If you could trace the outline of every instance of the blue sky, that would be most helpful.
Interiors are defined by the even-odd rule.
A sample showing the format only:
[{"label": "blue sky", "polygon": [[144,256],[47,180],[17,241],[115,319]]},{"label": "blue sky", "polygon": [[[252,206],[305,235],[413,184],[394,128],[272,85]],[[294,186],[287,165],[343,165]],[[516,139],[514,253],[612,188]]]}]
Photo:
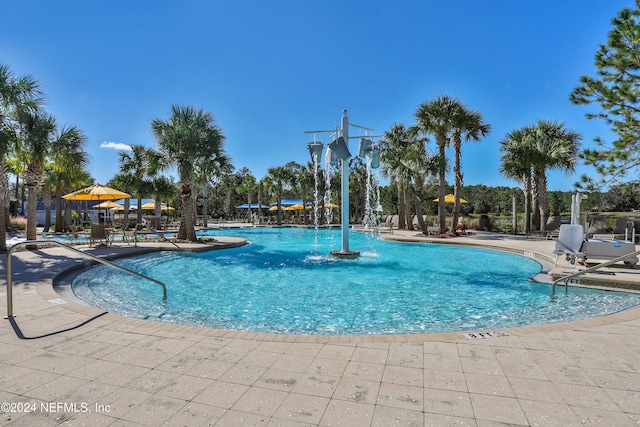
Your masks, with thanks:
[{"label": "blue sky", "polygon": [[[62,124],[79,126],[89,138],[90,172],[97,182],[104,183],[118,171],[117,144],[155,146],[149,125],[154,118],[168,119],[171,104],[190,105],[211,112],[226,135],[225,148],[237,168],[248,167],[258,179],[264,176],[268,168],[294,161],[305,164],[309,158],[304,131],[337,127],[343,109],[348,109],[350,122],[372,128],[380,135],[398,121],[412,126],[417,105],[443,94],[459,98],[468,108],[477,109],[493,129],[485,140],[463,146],[463,169],[466,184],[517,185],[499,175],[499,141],[510,131],[542,119],[559,120],[583,135],[583,147],[592,146],[594,136],[611,137],[604,122],[585,119],[585,113],[594,109],[569,103],[568,96],[583,74],[595,75],[594,54],[611,29],[610,21],[621,8],[633,5],[633,0],[521,0],[292,1],[128,1],[114,0],[107,2],[26,0],[5,2],[2,7],[3,21],[0,27],[0,62],[8,64],[17,75],[29,74],[39,81],[48,99],[46,109]],[[549,174],[549,189],[570,191],[581,173],[594,174],[593,169],[580,165],[575,175]]]}]

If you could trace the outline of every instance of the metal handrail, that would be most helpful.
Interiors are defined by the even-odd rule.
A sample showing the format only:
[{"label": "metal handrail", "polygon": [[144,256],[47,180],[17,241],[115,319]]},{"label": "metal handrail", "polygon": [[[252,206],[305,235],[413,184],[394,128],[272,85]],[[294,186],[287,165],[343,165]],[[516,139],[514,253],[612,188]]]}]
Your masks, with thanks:
[{"label": "metal handrail", "polygon": [[158,234],[162,240],[171,244],[177,248],[178,250],[182,251],[183,249],[179,247],[176,243],[170,240],[162,233],[155,228],[151,226],[143,224],[138,224],[136,227],[136,230],[139,225],[141,225],[145,226],[153,232]]},{"label": "metal handrail", "polygon": [[166,301],[167,297],[167,289],[165,284],[161,282],[103,259],[79,250],[62,243],[55,241],[45,241],[31,240],[29,241],[19,242],[11,247],[7,254],[6,280],[7,284],[7,318],[13,318],[12,275],[12,265],[11,256],[18,247],[36,244],[44,244],[49,245],[54,244],[72,251],[89,258],[95,261],[135,276],[139,278],[147,280],[159,285],[163,288],[163,301]]},{"label": "metal handrail", "polygon": [[622,261],[632,256],[636,256],[640,254],[640,250],[639,250],[632,253],[623,255],[608,261],[606,261],[596,265],[560,278],[554,281],[552,287],[552,294],[555,294],[555,288],[560,282],[565,281],[564,285],[567,292],[568,290],[568,281],[576,277],[596,270],[603,267],[606,267],[620,261]]}]

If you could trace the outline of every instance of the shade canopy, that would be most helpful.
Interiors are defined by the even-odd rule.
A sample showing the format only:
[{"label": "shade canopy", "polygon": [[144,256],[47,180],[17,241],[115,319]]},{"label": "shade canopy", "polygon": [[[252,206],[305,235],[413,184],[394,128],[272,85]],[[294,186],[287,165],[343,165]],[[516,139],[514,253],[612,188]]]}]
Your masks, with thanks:
[{"label": "shade canopy", "polygon": [[268,205],[258,204],[250,204],[246,204],[246,203],[235,207],[237,208],[235,209],[249,209],[247,208],[255,209],[259,208],[268,209],[269,207]]},{"label": "shade canopy", "polygon": [[[454,203],[455,201],[455,197],[453,194],[449,194],[445,196],[444,201],[446,203]],[[464,199],[460,198],[460,203],[467,203],[469,202]],[[439,200],[438,198],[433,200],[435,202],[439,202]]]},{"label": "shade canopy", "polygon": [[306,208],[301,204],[295,204],[297,205],[292,205],[285,209],[286,210],[301,210],[305,209],[308,210],[312,209],[312,207],[311,205],[307,205]]},{"label": "shade canopy", "polygon": [[[155,202],[148,202],[144,204],[141,207],[142,210],[154,210],[156,206]],[[161,203],[161,210],[175,210],[175,208],[168,206],[164,203]]]},{"label": "shade canopy", "polygon": [[114,202],[110,200],[107,200],[107,201],[97,204],[92,207],[97,208],[102,208],[118,210],[123,210],[124,206]]},{"label": "shade canopy", "polygon": [[114,200],[133,197],[131,195],[115,189],[99,184],[95,184],[93,185],[76,191],[63,196],[62,197],[67,200],[86,200],[90,201],[95,200]]}]

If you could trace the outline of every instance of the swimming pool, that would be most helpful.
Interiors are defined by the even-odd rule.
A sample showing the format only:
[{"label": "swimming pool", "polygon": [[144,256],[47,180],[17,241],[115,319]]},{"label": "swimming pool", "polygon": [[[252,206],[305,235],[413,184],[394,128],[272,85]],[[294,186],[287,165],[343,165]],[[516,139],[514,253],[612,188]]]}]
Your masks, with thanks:
[{"label": "swimming pool", "polygon": [[95,267],[78,275],[72,282],[73,293],[89,304],[111,312],[158,321],[226,329],[276,333],[341,335],[419,333],[489,329],[569,321],[612,313],[640,304],[640,294],[573,288],[569,293],[552,296],[550,284],[537,283],[529,280],[541,271],[540,263],[522,256],[477,248],[434,244],[415,244],[384,242],[370,234],[351,233],[351,249],[361,250],[361,256],[353,261],[329,257],[330,250],[340,249],[340,230],[257,228],[208,233],[244,237],[252,244],[239,248],[199,253],[164,252],[118,260],[118,264],[164,282],[168,289],[168,299],[164,303],[158,287],[104,266]]}]

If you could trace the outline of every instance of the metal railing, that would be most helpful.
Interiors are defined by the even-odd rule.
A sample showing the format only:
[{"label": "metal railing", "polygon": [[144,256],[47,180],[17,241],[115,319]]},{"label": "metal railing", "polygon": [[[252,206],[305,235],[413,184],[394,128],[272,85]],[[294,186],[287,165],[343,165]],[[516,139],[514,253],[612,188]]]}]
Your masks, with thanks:
[{"label": "metal railing", "polygon": [[555,287],[564,281],[565,293],[568,292],[568,284],[569,280],[579,276],[599,269],[613,264],[617,262],[623,261],[628,258],[632,256],[636,256],[640,254],[640,250],[639,250],[632,253],[623,255],[608,261],[603,262],[594,266],[576,272],[567,276],[559,278],[553,282],[552,289],[552,294],[555,295]]},{"label": "metal railing", "polygon": [[152,282],[162,287],[163,291],[163,301],[166,301],[167,297],[167,289],[165,284],[161,282],[136,272],[120,266],[109,261],[84,252],[59,242],[51,240],[49,241],[44,241],[32,240],[17,243],[10,248],[7,254],[7,263],[6,267],[7,283],[7,318],[14,318],[13,309],[12,280],[12,260],[11,256],[16,249],[23,246],[43,244],[44,245],[56,245],[89,258],[97,262],[127,273],[139,278]]}]

